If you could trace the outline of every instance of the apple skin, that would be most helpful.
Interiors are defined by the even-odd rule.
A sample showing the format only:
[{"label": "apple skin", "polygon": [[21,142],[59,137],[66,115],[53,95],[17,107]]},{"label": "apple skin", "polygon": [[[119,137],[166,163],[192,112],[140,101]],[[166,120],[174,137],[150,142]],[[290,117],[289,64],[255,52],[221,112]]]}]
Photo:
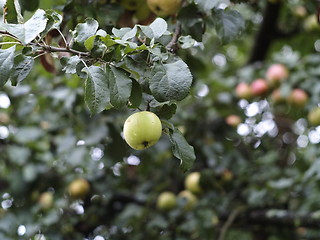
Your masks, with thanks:
[{"label": "apple skin", "polygon": [[201,173],[199,172],[193,172],[189,174],[188,174],[185,179],[184,184],[186,189],[195,194],[198,194],[202,192],[202,187],[201,189],[200,183]]},{"label": "apple skin", "polygon": [[123,130],[124,138],[128,145],[134,149],[138,150],[142,150],[152,146],[157,143],[161,136],[162,132],[162,125],[160,120],[157,115],[151,112],[147,111],[143,111],[132,114],[127,119],[124,124]]},{"label": "apple skin", "polygon": [[237,127],[242,121],[240,117],[238,115],[232,114],[230,115],[225,118],[225,122],[229,125],[233,127]]},{"label": "apple skin", "polygon": [[156,206],[157,204],[157,209],[164,211],[167,211],[172,209],[176,207],[177,203],[176,195],[173,193],[168,191],[164,191],[166,192],[163,192],[158,196]]},{"label": "apple skin", "polygon": [[282,64],[273,64],[267,69],[266,74],[266,78],[269,82],[271,85],[275,86],[279,85],[282,81],[288,78],[289,74],[288,69]]},{"label": "apple skin", "polygon": [[84,199],[87,194],[89,193],[90,189],[90,185],[88,181],[86,179],[82,178],[79,178],[74,180],[69,184],[68,188],[68,192],[71,197],[75,199]]},{"label": "apple skin", "polygon": [[44,209],[48,209],[52,207],[53,203],[53,193],[51,192],[46,192],[42,193],[39,197],[38,202],[39,203],[41,208]]},{"label": "apple skin", "polygon": [[166,17],[173,14],[177,13],[181,6],[182,2],[182,0],[147,0],[147,3],[151,11],[155,13],[158,16],[162,17]]},{"label": "apple skin", "polygon": [[315,107],[317,108],[312,109],[308,114],[307,118],[309,123],[313,126],[317,126],[320,125],[320,107]]},{"label": "apple skin", "polygon": [[317,20],[317,15],[315,14],[311,14],[313,15],[310,15],[305,19],[304,24],[304,29],[309,32],[314,31],[318,31],[320,30],[320,26]]},{"label": "apple skin", "polygon": [[198,200],[197,196],[190,191],[188,190],[184,190],[182,191],[178,194],[178,198],[182,198],[186,200],[186,202],[184,206],[184,209],[187,210],[191,210],[197,202]]},{"label": "apple skin", "polygon": [[264,79],[260,78],[255,80],[251,83],[251,90],[253,95],[256,96],[262,96],[268,92],[269,88],[267,81]]},{"label": "apple skin", "polygon": [[237,97],[238,97],[242,99],[250,100],[253,96],[251,88],[248,84],[244,82],[240,82],[236,87],[235,92]]},{"label": "apple skin", "polygon": [[298,88],[294,89],[293,89],[289,96],[287,100],[289,104],[291,104],[297,107],[301,107],[301,108],[305,106],[306,102],[308,101],[308,97],[307,93],[303,90]]}]

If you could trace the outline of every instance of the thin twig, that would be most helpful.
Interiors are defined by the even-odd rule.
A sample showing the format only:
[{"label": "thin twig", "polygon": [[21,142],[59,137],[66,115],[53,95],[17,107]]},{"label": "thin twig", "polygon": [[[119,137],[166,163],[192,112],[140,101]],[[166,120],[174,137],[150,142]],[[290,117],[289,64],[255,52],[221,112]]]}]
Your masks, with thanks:
[{"label": "thin twig", "polygon": [[177,42],[179,37],[181,33],[181,24],[179,23],[177,23],[175,30],[175,31],[171,40],[167,45],[166,47],[168,51],[175,52],[177,49]]},{"label": "thin twig", "polygon": [[58,28],[56,29],[62,38],[65,44],[65,46],[68,50],[69,49],[69,45],[67,41],[66,40],[66,39],[60,30]]},{"label": "thin twig", "polygon": [[222,226],[218,240],[224,240],[225,238],[225,236],[228,230],[238,215],[246,209],[246,207],[242,206],[235,208],[230,214],[227,220],[223,226]]}]

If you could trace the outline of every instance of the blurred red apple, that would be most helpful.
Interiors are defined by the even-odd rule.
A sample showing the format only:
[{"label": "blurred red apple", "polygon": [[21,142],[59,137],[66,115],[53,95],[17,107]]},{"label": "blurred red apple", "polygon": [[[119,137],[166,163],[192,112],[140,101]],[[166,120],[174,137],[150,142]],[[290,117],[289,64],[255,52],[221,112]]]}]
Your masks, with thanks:
[{"label": "blurred red apple", "polygon": [[238,97],[243,99],[247,99],[247,100],[251,99],[253,95],[252,92],[251,88],[250,87],[247,83],[243,82],[242,82],[238,84],[236,88],[235,92],[237,96]]},{"label": "blurred red apple", "polygon": [[251,83],[251,90],[254,96],[263,96],[268,91],[269,87],[265,79],[260,78],[255,80]]}]

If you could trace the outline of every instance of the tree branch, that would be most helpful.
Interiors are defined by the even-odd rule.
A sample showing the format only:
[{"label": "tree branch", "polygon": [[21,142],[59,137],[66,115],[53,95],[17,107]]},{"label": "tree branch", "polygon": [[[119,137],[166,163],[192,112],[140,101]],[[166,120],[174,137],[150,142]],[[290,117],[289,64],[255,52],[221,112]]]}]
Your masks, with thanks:
[{"label": "tree branch", "polygon": [[175,31],[171,40],[167,45],[166,47],[168,51],[172,52],[176,52],[178,48],[177,46],[177,42],[179,37],[181,33],[181,24],[179,23],[177,23],[175,30]]},{"label": "tree branch", "polygon": [[266,57],[268,51],[273,40],[276,38],[278,33],[278,29],[277,24],[280,12],[281,4],[280,2],[274,3],[267,1],[266,9],[265,10],[263,16],[263,20],[255,40],[253,48],[251,54],[250,58],[249,56],[248,64],[251,64],[258,61],[263,61]]}]

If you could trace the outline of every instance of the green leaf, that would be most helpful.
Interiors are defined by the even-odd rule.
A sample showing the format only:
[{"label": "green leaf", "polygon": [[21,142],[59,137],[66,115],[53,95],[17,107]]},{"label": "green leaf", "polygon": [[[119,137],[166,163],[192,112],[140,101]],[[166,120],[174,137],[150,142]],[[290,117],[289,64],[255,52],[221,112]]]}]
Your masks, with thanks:
[{"label": "green leaf", "polygon": [[151,73],[152,77],[150,80],[150,89],[156,100],[160,102],[175,100],[179,101],[185,98],[188,94],[191,86],[192,80],[192,76],[190,71],[187,65],[180,59],[176,59],[176,61],[169,63],[165,64],[161,63],[157,63],[153,68]]},{"label": "green leaf", "polygon": [[76,26],[74,33],[74,39],[76,42],[83,43],[90,37],[96,34],[99,25],[97,21],[91,18],[87,18],[85,22],[86,23],[81,23]]},{"label": "green leaf", "polygon": [[224,10],[218,9],[213,16],[213,21],[217,32],[222,41],[227,42],[229,42],[235,38],[244,30],[245,26],[245,22],[243,18],[240,14],[240,13],[234,10],[230,10],[228,9]]},{"label": "green leaf", "polygon": [[10,76],[12,69],[14,65],[14,58],[15,46],[13,46],[9,48],[4,50],[0,49],[0,87],[4,86],[5,84],[8,80]]},{"label": "green leaf", "polygon": [[21,55],[19,55],[15,57],[14,62],[13,71],[10,78],[12,85],[15,86],[27,77],[31,70],[34,64],[34,58],[32,57]]},{"label": "green leaf", "polygon": [[124,70],[111,66],[109,71],[107,67],[107,73],[109,77],[110,85],[110,92],[111,104],[117,108],[121,108],[121,107],[125,106],[128,101],[131,94],[132,85],[132,81],[129,77]]},{"label": "green leaf", "polygon": [[62,16],[56,12],[50,9],[48,10],[46,10],[46,16],[48,20],[47,23],[45,30],[42,32],[42,36],[46,35],[50,30],[54,29],[58,29],[60,25],[62,22]]},{"label": "green leaf", "polygon": [[194,151],[194,148],[188,144],[188,143],[180,131],[176,128],[175,128],[169,132],[169,137],[173,145],[172,150],[174,156],[180,160],[181,160],[180,167],[184,172],[185,172],[191,169],[193,165],[196,158]]},{"label": "green leaf", "polygon": [[132,80],[132,86],[131,95],[129,99],[130,101],[130,107],[133,108],[138,108],[140,106],[142,99],[142,90],[140,85],[136,80]]},{"label": "green leaf", "polygon": [[78,64],[81,60],[79,56],[73,56],[69,58],[67,57],[63,57],[60,59],[60,63],[61,63],[63,67],[62,70],[69,74],[75,74],[77,70],[77,66]]},{"label": "green leaf", "polygon": [[157,114],[160,118],[169,119],[176,113],[177,105],[173,103],[171,104],[164,104],[157,112]]},{"label": "green leaf", "polygon": [[159,38],[167,31],[168,25],[166,21],[162,18],[157,18],[148,26],[152,29],[153,35],[153,36],[155,39]]},{"label": "green leaf", "polygon": [[133,26],[135,27],[133,28],[129,31],[125,33],[122,37],[122,40],[126,40],[124,41],[131,39],[135,37],[137,33],[137,26]]},{"label": "green leaf", "polygon": [[208,11],[215,7],[219,2],[220,4],[220,0],[194,0],[195,3],[199,6],[200,10],[204,11]]},{"label": "green leaf", "polygon": [[109,107],[110,107],[110,99],[109,82],[105,71],[100,67],[94,66],[87,67],[85,67],[82,71],[86,72],[87,74],[87,78],[85,82],[85,101],[92,115],[96,114],[100,112]]},{"label": "green leaf", "polygon": [[6,22],[11,23],[21,23],[23,22],[23,18],[21,14],[21,9],[20,4],[18,0],[7,0],[5,4],[6,8],[6,15],[5,13]]},{"label": "green leaf", "polygon": [[45,30],[47,22],[46,14],[44,10],[40,9],[38,9],[35,13],[26,23],[22,24],[3,24],[2,26],[10,33],[19,39],[22,43],[26,45],[27,44],[34,40],[41,32]]},{"label": "green leaf", "polygon": [[186,49],[194,46],[195,42],[195,40],[189,35],[187,36],[183,36],[179,37],[178,41],[181,46],[182,49]]}]

